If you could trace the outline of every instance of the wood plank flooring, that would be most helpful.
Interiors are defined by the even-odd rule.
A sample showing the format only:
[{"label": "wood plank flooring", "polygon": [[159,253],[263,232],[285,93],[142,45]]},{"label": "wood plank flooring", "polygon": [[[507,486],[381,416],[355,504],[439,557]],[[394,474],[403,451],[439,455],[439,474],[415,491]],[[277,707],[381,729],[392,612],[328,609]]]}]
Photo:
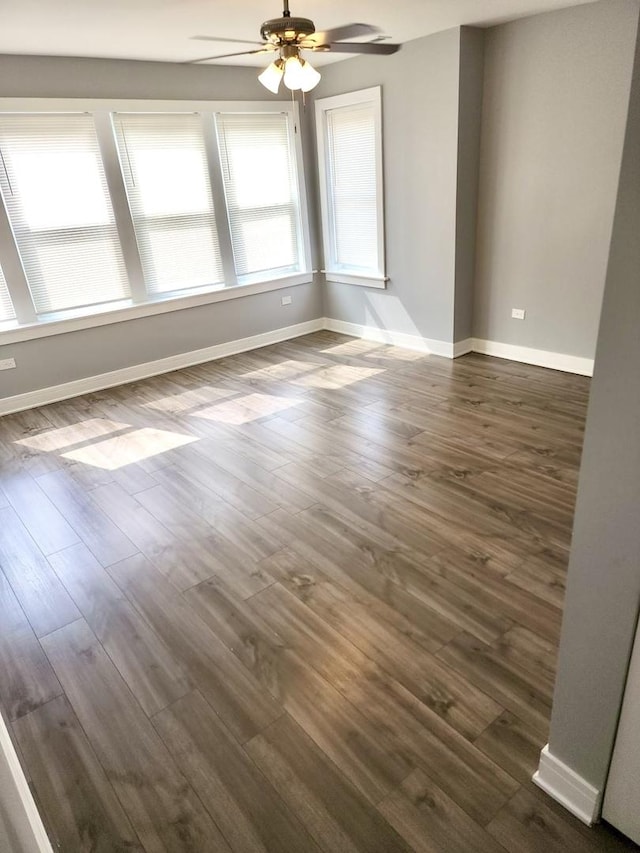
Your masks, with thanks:
[{"label": "wood plank flooring", "polygon": [[605,824],[589,831],[529,782],[548,733],[567,562],[589,384],[588,379],[475,355],[450,361],[324,332],[252,352],[0,419],[0,702],[55,849],[66,853],[122,851],[193,853],[387,853],[412,850],[433,853],[582,853],[638,849]]}]

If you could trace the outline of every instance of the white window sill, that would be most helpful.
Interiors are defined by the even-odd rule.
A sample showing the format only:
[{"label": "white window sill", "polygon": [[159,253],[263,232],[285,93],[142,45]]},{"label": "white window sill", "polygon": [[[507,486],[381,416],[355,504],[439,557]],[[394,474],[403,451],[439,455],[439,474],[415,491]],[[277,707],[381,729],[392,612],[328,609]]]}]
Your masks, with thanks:
[{"label": "white window sill", "polygon": [[188,295],[182,294],[174,294],[161,297],[155,300],[137,304],[131,302],[92,307],[81,311],[67,312],[63,315],[51,315],[34,323],[19,325],[15,323],[0,324],[0,346],[34,339],[62,334],[79,330],[186,309],[272,291],[313,282],[313,272],[307,272],[288,275],[273,280],[224,288],[217,287],[207,291]]},{"label": "white window sill", "polygon": [[389,277],[385,276],[361,274],[354,274],[337,271],[333,271],[323,270],[326,281],[348,284],[381,289],[386,289]]}]

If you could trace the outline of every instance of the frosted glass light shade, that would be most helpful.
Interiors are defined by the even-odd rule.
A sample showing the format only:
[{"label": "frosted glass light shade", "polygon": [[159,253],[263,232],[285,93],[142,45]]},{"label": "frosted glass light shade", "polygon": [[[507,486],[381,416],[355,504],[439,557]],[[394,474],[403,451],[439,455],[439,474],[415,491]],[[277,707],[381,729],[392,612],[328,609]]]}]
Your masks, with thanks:
[{"label": "frosted glass light shade", "polygon": [[303,68],[302,63],[298,57],[290,57],[285,61],[284,78],[284,83],[286,87],[292,90],[297,90],[301,88],[303,77]]},{"label": "frosted glass light shade", "polygon": [[307,92],[313,89],[319,82],[321,78],[321,74],[314,68],[311,65],[308,61],[303,61],[302,66],[302,70],[300,79],[301,83],[300,87],[303,92]]},{"label": "frosted glass light shade", "polygon": [[284,74],[283,64],[282,60],[277,60],[269,65],[258,77],[258,79],[267,89],[275,94],[278,93],[279,87]]},{"label": "frosted glass light shade", "polygon": [[320,72],[307,62],[302,62],[302,83],[300,87],[303,92],[310,92],[320,81]]},{"label": "frosted glass light shade", "polygon": [[285,61],[284,78],[285,86],[292,90],[300,90],[307,92],[314,88],[321,79],[320,73],[313,68],[310,63],[297,57],[290,57]]}]

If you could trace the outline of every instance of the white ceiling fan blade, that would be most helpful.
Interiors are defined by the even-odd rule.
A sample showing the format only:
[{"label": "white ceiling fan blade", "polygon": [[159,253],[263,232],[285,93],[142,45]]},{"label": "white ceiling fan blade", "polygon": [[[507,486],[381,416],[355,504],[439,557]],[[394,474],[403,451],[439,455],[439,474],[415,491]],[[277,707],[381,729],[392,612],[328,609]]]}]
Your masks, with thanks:
[{"label": "white ceiling fan blade", "polygon": [[371,25],[359,23],[352,23],[328,30],[316,32],[305,38],[304,42],[312,42],[318,45],[323,44],[327,44],[338,41],[366,36],[377,35],[381,31],[376,27]]},{"label": "white ceiling fan blade", "polygon": [[187,60],[184,64],[196,64],[213,60],[221,59],[239,56],[269,53],[278,48],[266,46],[260,49],[248,51],[244,51],[221,55],[214,55],[191,60]]},{"label": "white ceiling fan blade", "polygon": [[232,43],[258,45],[262,45],[263,42],[250,39],[241,39],[221,37],[198,35],[190,36],[190,40],[206,41],[210,41],[224,43]]},{"label": "white ceiling fan blade", "polygon": [[376,42],[361,43],[357,42],[345,43],[347,42],[337,42],[329,45],[331,52],[338,53],[368,54],[379,55],[390,55],[400,50],[401,44],[395,44]]}]

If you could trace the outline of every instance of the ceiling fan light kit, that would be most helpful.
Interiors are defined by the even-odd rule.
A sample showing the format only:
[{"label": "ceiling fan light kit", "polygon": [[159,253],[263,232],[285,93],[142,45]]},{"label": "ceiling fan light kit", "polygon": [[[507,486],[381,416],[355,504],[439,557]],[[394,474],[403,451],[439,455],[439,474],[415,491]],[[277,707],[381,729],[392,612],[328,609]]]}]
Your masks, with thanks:
[{"label": "ceiling fan light kit", "polygon": [[[279,57],[258,75],[258,79],[271,93],[278,94],[281,82],[292,91],[310,92],[320,81],[321,75],[301,54],[302,50],[315,52],[334,50],[341,53],[389,55],[401,49],[399,44],[381,43],[378,28],[366,24],[356,23],[318,32],[310,19],[290,16],[289,0],[284,0],[284,10],[281,18],[272,19],[263,23],[260,32],[263,42],[259,49],[217,56],[210,56],[192,61],[201,62],[230,57],[278,52]],[[363,42],[345,42],[344,39],[364,36],[377,36],[378,40]],[[232,41],[238,40],[194,35],[197,40]]]},{"label": "ceiling fan light kit", "polygon": [[320,73],[307,61],[300,57],[298,48],[294,46],[285,46],[280,49],[280,58],[271,63],[257,78],[272,93],[277,94],[281,81],[292,91],[300,90],[304,92],[308,92],[317,85],[321,78]]}]

